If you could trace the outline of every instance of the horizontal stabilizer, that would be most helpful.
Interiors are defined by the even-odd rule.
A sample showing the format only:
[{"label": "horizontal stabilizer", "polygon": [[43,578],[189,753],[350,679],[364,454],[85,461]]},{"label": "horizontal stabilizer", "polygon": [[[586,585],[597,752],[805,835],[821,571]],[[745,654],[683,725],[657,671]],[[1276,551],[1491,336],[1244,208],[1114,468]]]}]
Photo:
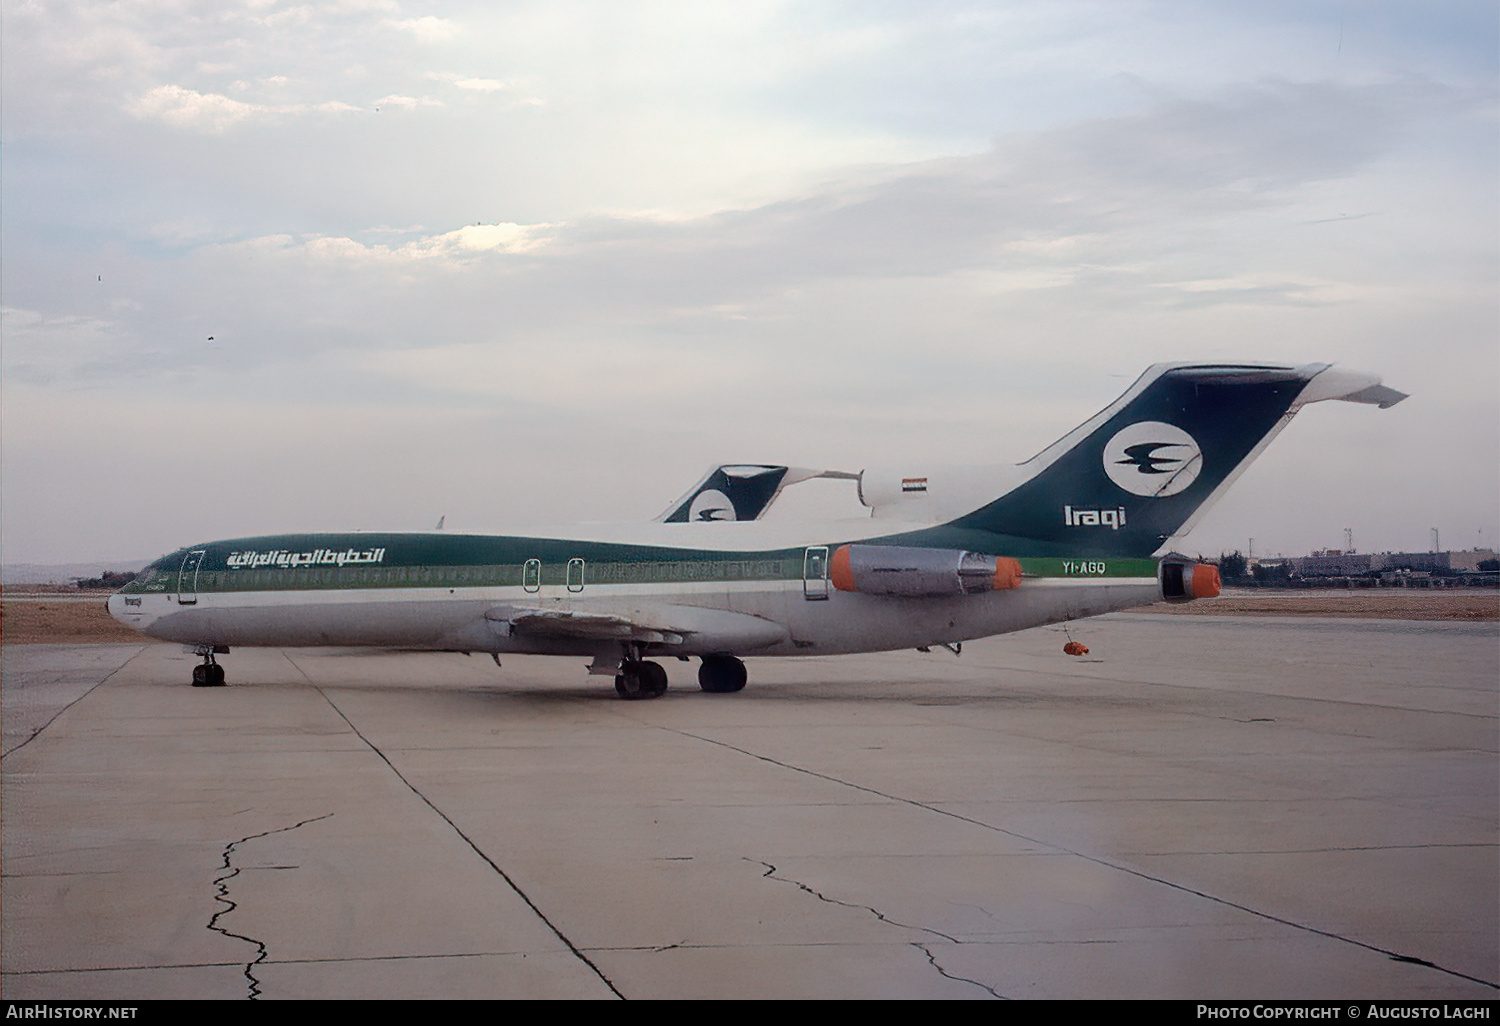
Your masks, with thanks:
[{"label": "horizontal stabilizer", "polygon": [[1408,395],[1384,385],[1376,375],[1329,366],[1316,373],[1298,396],[1292,407],[1293,411],[1311,402],[1337,400],[1373,405],[1381,409],[1387,409],[1406,399]]},{"label": "horizontal stabilizer", "polygon": [[1369,388],[1341,397],[1347,401],[1376,405],[1381,409],[1388,409],[1405,399],[1409,395],[1383,385],[1376,385]]}]

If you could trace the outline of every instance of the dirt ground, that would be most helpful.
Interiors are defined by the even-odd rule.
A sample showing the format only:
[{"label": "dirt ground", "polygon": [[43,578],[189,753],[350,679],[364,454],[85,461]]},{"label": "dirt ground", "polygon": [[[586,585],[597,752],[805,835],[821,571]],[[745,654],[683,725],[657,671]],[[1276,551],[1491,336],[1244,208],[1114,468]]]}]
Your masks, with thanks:
[{"label": "dirt ground", "polygon": [[[12,599],[8,593],[0,604],[0,644],[76,644],[138,642],[146,640],[141,634],[121,624],[110,616],[105,605],[109,592],[81,593],[75,588],[70,593],[59,594],[56,599]],[[88,601],[78,601],[86,595]]]},{"label": "dirt ground", "polygon": [[1500,589],[1491,588],[1334,590],[1330,589],[1228,589],[1216,599],[1177,604],[1159,603],[1149,608],[1153,611],[1187,615],[1253,615],[1367,618],[1428,621],[1439,620],[1500,621]]},{"label": "dirt ground", "polygon": [[[1500,621],[1500,592],[1495,589],[1393,589],[1346,591],[1314,590],[1228,590],[1220,598],[1179,604],[1158,603],[1147,610],[1178,615],[1250,615],[1347,617],[1380,619]],[[143,636],[112,619],[105,608],[108,592],[86,593],[73,590],[56,592],[56,598],[39,594],[40,589],[12,589],[0,605],[0,644],[74,644],[140,642]],[[11,596],[26,593],[27,599]]]}]

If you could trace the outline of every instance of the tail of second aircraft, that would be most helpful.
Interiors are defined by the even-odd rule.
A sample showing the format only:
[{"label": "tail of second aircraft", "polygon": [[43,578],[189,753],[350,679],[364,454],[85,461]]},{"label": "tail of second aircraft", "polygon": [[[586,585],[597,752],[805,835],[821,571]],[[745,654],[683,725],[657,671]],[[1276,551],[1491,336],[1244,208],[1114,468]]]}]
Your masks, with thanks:
[{"label": "tail of second aircraft", "polygon": [[1030,472],[1023,482],[990,503],[950,522],[951,526],[1086,548],[1107,555],[1150,555],[1169,538],[1187,531],[1303,405],[1330,398],[1390,407],[1406,396],[1385,386],[1374,376],[1333,369],[1324,364],[1301,366],[1159,364],[1150,368],[1120,399],[1019,468]]}]

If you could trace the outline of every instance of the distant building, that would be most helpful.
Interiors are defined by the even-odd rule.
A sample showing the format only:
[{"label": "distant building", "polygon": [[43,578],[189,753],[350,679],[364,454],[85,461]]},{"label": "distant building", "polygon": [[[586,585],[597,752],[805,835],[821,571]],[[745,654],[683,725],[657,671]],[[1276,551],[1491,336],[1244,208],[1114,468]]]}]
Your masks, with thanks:
[{"label": "distant building", "polygon": [[1373,554],[1363,554],[1347,552],[1325,552],[1303,557],[1293,557],[1285,560],[1294,575],[1304,577],[1361,576],[1387,568],[1385,564],[1375,562],[1386,557]]},{"label": "distant building", "polygon": [[1404,570],[1429,574],[1437,573],[1478,572],[1480,562],[1497,558],[1492,550],[1475,550],[1413,553],[1357,553],[1326,550],[1304,557],[1293,557],[1285,560],[1294,575],[1302,577],[1353,577]]}]

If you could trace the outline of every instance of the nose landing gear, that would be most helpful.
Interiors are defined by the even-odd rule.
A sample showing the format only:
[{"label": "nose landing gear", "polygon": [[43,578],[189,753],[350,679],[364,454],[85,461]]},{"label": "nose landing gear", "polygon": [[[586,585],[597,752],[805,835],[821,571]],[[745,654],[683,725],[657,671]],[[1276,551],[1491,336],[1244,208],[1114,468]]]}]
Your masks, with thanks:
[{"label": "nose landing gear", "polygon": [[224,687],[226,677],[224,668],[215,661],[215,653],[227,654],[229,650],[226,646],[204,646],[197,649],[197,653],[203,657],[204,662],[193,668],[192,687]]}]

